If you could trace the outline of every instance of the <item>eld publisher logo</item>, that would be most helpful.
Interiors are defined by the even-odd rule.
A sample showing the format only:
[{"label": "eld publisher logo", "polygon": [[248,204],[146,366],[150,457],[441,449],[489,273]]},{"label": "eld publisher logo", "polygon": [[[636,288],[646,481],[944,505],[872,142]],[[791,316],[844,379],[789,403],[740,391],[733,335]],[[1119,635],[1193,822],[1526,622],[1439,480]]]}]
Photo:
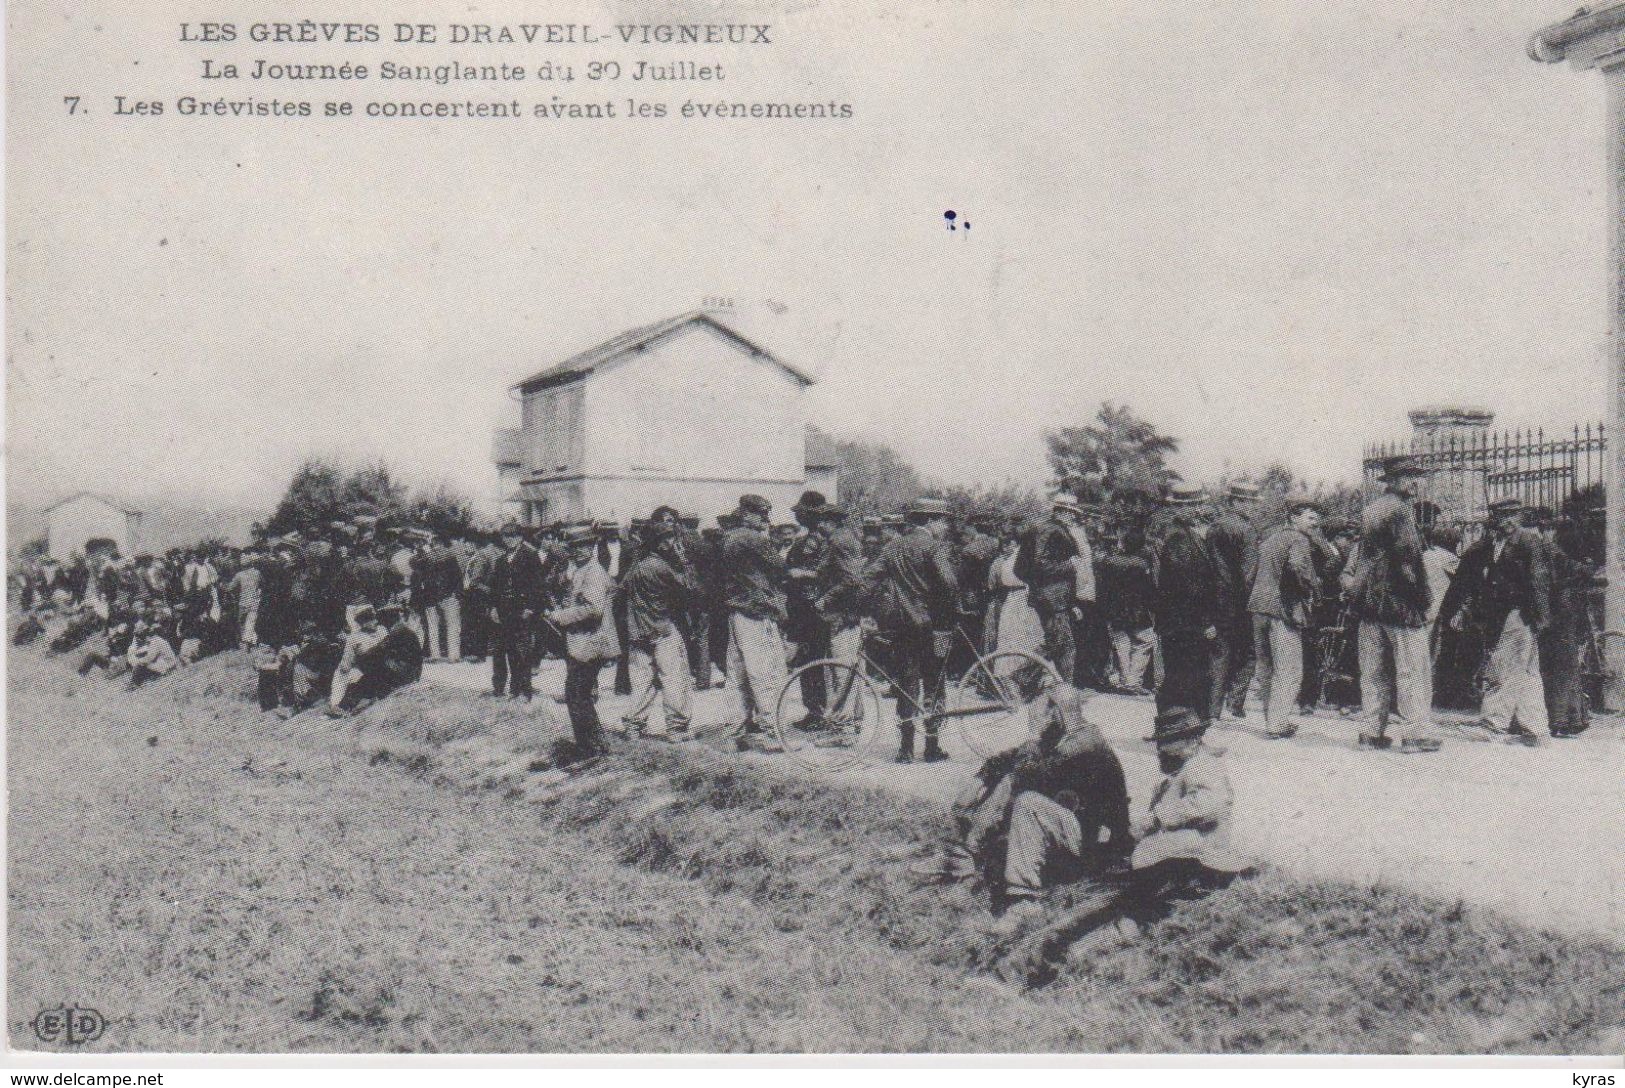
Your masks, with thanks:
[{"label": "eld publisher logo", "polygon": [[33,1032],[40,1041],[48,1043],[64,1043],[76,1045],[94,1041],[102,1035],[106,1025],[105,1018],[95,1009],[71,1005],[60,1005],[54,1008],[42,1009],[32,1021]]}]

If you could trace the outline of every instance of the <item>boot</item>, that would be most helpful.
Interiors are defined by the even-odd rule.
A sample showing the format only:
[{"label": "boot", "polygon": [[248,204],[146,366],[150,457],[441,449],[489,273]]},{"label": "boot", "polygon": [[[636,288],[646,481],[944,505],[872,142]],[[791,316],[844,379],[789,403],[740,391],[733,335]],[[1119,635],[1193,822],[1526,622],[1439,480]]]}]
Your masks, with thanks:
[{"label": "boot", "polygon": [[937,735],[933,732],[928,732],[922,757],[923,762],[930,763],[944,761],[950,757],[940,748]]},{"label": "boot", "polygon": [[914,756],[914,726],[912,722],[902,722],[899,726],[901,737],[899,749],[896,758],[897,763],[912,763]]}]

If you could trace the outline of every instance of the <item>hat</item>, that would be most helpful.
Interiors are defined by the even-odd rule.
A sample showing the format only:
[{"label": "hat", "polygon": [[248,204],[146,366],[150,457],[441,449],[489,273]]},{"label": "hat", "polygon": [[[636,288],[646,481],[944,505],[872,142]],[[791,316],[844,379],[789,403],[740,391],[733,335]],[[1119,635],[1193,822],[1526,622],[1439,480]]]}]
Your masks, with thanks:
[{"label": "hat", "polygon": [[1258,499],[1261,493],[1260,488],[1256,485],[1244,482],[1237,482],[1229,485],[1227,496],[1234,500],[1253,501]]},{"label": "hat", "polygon": [[1066,492],[1059,492],[1052,497],[1051,504],[1053,509],[1063,509],[1081,514],[1085,512],[1083,507],[1075,496]]},{"label": "hat", "polygon": [[829,503],[822,507],[819,513],[820,518],[825,520],[844,521],[847,517],[847,513],[839,504]]},{"label": "hat", "polygon": [[1488,504],[1488,512],[1491,517],[1499,517],[1522,512],[1525,505],[1517,498],[1507,497],[1494,500]]},{"label": "hat", "polygon": [[516,522],[511,520],[503,523],[499,531],[500,536],[518,536],[522,534],[522,527]]},{"label": "hat", "polygon": [[639,527],[644,538],[650,541],[659,541],[676,535],[676,527],[664,521],[650,521],[641,524]]},{"label": "hat", "polygon": [[876,516],[865,516],[862,520],[861,526],[863,533],[878,533],[883,527],[883,518]]},{"label": "hat", "polygon": [[763,517],[771,515],[772,506],[771,502],[762,496],[755,494],[743,494],[739,500],[738,507],[741,512],[748,513]]},{"label": "hat", "polygon": [[1153,735],[1143,738],[1147,742],[1151,742],[1160,745],[1203,735],[1208,727],[1195,710],[1188,708],[1175,706],[1157,715],[1154,722]]},{"label": "hat", "polygon": [[404,610],[401,606],[394,604],[386,604],[376,609],[376,616],[382,622],[391,622],[392,618],[397,618],[404,615]]},{"label": "hat", "polygon": [[1169,490],[1164,503],[1169,506],[1194,506],[1203,504],[1208,501],[1208,495],[1205,489],[1199,486],[1173,486]]},{"label": "hat", "polygon": [[1286,502],[1286,509],[1291,513],[1295,513],[1303,509],[1310,509],[1323,514],[1324,510],[1320,502],[1309,495],[1297,495],[1289,498]]},{"label": "hat", "polygon": [[378,618],[378,611],[372,605],[363,605],[354,612],[354,618],[357,623],[363,622],[368,619]]},{"label": "hat", "polygon": [[590,525],[574,526],[567,530],[565,538],[568,545],[573,547],[585,544],[591,544],[596,542],[598,538],[598,532]]},{"label": "hat", "polygon": [[885,527],[896,528],[904,525],[904,519],[902,515],[893,514],[885,515],[881,518],[881,524]]},{"label": "hat", "polygon": [[792,508],[792,512],[807,513],[814,513],[821,512],[826,505],[826,497],[821,493],[814,490],[808,490],[803,493],[797,502]]},{"label": "hat", "polygon": [[1387,480],[1421,477],[1428,474],[1422,466],[1420,459],[1413,455],[1402,454],[1388,457],[1381,462],[1380,479]]},{"label": "hat", "polygon": [[947,501],[939,498],[923,497],[915,500],[908,513],[909,517],[927,518],[948,517],[951,512]]}]

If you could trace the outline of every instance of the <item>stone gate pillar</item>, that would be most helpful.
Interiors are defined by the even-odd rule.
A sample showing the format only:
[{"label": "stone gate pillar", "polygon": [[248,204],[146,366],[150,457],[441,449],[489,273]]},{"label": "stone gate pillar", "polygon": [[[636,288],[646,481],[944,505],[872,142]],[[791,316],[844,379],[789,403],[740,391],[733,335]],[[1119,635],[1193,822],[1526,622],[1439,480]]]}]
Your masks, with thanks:
[{"label": "stone gate pillar", "polygon": [[[1605,609],[1605,628],[1625,632],[1625,543],[1621,514],[1625,507],[1621,486],[1625,478],[1625,434],[1620,425],[1625,412],[1625,3],[1614,2],[1537,31],[1529,44],[1529,56],[1543,63],[1569,62],[1576,69],[1596,69],[1602,73],[1607,97],[1606,141],[1609,190],[1609,300],[1608,375],[1604,469],[1608,585]],[[1615,682],[1606,694],[1606,706],[1625,706],[1625,683]],[[1609,642],[1612,672],[1625,672],[1625,654],[1613,639]]]}]

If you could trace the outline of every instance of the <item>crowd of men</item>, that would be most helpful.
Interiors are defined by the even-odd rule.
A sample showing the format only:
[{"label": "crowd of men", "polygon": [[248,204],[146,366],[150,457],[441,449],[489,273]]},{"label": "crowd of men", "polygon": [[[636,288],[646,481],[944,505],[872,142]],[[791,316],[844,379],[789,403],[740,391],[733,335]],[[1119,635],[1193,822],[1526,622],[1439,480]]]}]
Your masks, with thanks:
[{"label": "crowd of men", "polygon": [[[982,653],[1015,649],[1041,654],[1076,688],[1154,696],[1159,713],[1188,708],[1204,723],[1245,716],[1253,687],[1268,736],[1289,738],[1317,704],[1362,714],[1362,746],[1434,751],[1433,706],[1481,703],[1480,730],[1526,743],[1587,728],[1579,649],[1595,573],[1570,525],[1525,526],[1527,512],[1513,499],[1492,502],[1487,530],[1468,544],[1446,530],[1418,528],[1414,500],[1420,465],[1403,456],[1384,464],[1384,489],[1353,523],[1327,524],[1314,500],[1290,498],[1281,524],[1258,524],[1259,489],[1235,483],[1215,500],[1198,488],[1174,487],[1148,526],[1113,527],[1106,508],[1060,493],[1036,523],[985,515],[957,520],[944,500],[924,497],[899,516],[856,518],[811,490],[775,525],[768,500],[748,494],[711,529],[667,506],[628,526],[588,522],[442,534],[360,518],[271,537],[243,550],[216,545],[124,560],[108,552],[66,564],[33,560],[12,573],[13,600],[26,616],[15,639],[45,638],[53,652],[79,651],[81,669],[126,673],[135,684],[231,646],[253,651],[261,706],[288,716],[326,698],[329,713],[344,713],[418,677],[421,660],[490,659],[493,695],[531,699],[535,667],[548,655],[566,661],[565,699],[581,751],[606,749],[596,707],[600,676],[612,667],[616,691],[633,696],[623,730],[678,740],[690,731],[692,691],[728,683],[741,748],[758,744],[790,669],[819,657],[856,662],[866,631],[881,635],[865,652],[886,662],[899,697],[899,759],[943,759],[934,716],[947,682]],[[801,686],[807,731],[823,725],[829,696],[814,673]]]}]

